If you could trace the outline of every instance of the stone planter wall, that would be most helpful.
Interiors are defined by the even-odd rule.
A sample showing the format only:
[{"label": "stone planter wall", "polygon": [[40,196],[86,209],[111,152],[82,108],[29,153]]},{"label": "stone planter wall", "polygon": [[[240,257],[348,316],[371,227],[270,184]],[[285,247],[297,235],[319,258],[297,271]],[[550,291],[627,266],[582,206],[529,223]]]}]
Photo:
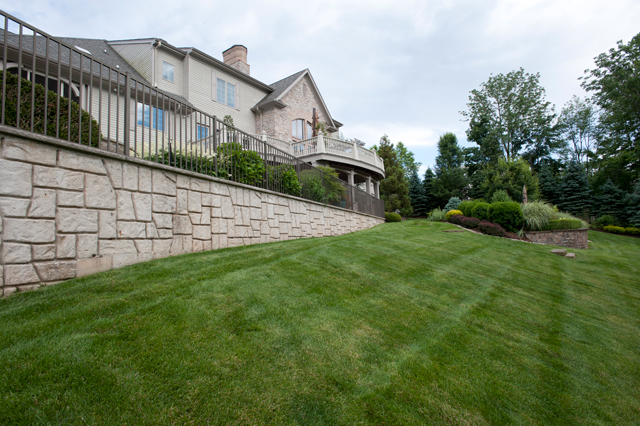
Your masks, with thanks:
[{"label": "stone planter wall", "polygon": [[0,126],[0,296],[151,259],[190,252],[299,238],[339,235],[369,228],[384,222],[383,219],[239,184],[232,183],[83,146]]},{"label": "stone planter wall", "polygon": [[587,227],[582,229],[548,231],[525,232],[525,236],[533,242],[543,244],[582,249],[588,249],[588,231]]}]

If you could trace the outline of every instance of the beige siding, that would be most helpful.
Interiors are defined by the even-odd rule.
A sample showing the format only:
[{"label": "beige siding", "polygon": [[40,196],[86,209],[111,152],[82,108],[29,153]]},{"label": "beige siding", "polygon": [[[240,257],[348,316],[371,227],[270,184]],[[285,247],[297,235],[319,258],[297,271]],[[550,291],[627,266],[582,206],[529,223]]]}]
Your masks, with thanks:
[{"label": "beige siding", "polygon": [[152,43],[145,43],[143,44],[115,45],[110,46],[115,50],[135,69],[149,82],[151,82],[152,76]]},{"label": "beige siding", "polygon": [[[190,63],[189,101],[197,108],[208,114],[215,115],[221,119],[228,114],[232,116],[236,127],[243,131],[251,133],[255,133],[256,120],[251,108],[261,100],[267,93],[243,82],[231,75],[204,62],[192,57]],[[236,86],[236,107],[231,107],[216,101],[216,87],[217,77]]]},{"label": "beige siding", "polygon": [[[183,78],[184,74],[183,63],[183,58],[177,55],[173,55],[162,49],[156,49],[156,83],[158,88],[160,89],[176,95],[186,97],[184,93],[184,83]],[[163,62],[166,62],[174,66],[174,82],[163,79]]]}]

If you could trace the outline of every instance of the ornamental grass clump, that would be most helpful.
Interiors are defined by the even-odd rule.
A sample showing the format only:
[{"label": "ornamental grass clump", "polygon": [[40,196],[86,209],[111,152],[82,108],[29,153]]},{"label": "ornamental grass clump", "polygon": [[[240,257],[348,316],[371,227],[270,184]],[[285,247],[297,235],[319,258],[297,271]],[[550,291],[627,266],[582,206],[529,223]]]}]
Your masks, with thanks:
[{"label": "ornamental grass clump", "polygon": [[520,205],[523,215],[524,229],[528,231],[541,231],[547,229],[549,221],[553,219],[555,211],[552,205],[539,201],[535,201]]},{"label": "ornamental grass clump", "polygon": [[504,237],[506,234],[505,230],[498,224],[492,223],[487,221],[483,221],[478,224],[478,230],[483,233],[489,235],[501,237]]},{"label": "ornamental grass clump", "polygon": [[462,211],[458,210],[449,210],[445,215],[446,220],[448,220],[449,221],[451,217],[455,215],[459,215],[463,216],[463,215]]},{"label": "ornamental grass clump", "polygon": [[444,222],[446,219],[446,212],[441,209],[437,208],[436,208],[429,213],[428,218],[429,221],[433,221]]}]

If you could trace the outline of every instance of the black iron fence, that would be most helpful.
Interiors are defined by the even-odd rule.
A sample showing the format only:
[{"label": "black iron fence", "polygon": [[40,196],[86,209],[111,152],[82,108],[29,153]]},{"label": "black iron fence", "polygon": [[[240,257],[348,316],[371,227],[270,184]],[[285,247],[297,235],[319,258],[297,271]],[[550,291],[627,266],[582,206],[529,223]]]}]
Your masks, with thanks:
[{"label": "black iron fence", "polygon": [[337,178],[329,171],[315,168],[293,156],[196,108],[186,100],[151,86],[144,78],[95,59],[91,52],[51,36],[0,10],[2,55],[0,124],[33,132],[199,173],[374,215],[384,218],[384,202]]}]

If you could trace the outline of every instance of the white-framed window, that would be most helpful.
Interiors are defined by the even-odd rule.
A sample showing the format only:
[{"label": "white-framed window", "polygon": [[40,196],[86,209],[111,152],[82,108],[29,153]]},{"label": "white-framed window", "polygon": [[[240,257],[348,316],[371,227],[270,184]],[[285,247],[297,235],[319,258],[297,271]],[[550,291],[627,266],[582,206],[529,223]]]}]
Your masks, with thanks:
[{"label": "white-framed window", "polygon": [[304,139],[304,135],[303,132],[305,120],[301,119],[297,119],[292,121],[292,137],[299,139]]},{"label": "white-framed window", "polygon": [[168,80],[166,81],[174,82],[174,65],[168,63],[163,61],[163,79]]},{"label": "white-framed window", "polygon": [[236,86],[221,79],[217,77],[216,89],[217,87],[217,92],[216,100],[221,103],[225,104],[231,107],[236,107]]},{"label": "white-framed window", "polygon": [[148,127],[162,131],[164,126],[165,118],[165,111],[139,103],[137,105],[137,124],[141,126]]},{"label": "white-framed window", "polygon": [[311,123],[307,122],[306,123],[306,128],[307,132],[306,134],[306,138],[311,138],[313,135],[313,129]]},{"label": "white-framed window", "polygon": [[209,127],[201,124],[197,124],[197,140],[206,139],[209,135]]}]

